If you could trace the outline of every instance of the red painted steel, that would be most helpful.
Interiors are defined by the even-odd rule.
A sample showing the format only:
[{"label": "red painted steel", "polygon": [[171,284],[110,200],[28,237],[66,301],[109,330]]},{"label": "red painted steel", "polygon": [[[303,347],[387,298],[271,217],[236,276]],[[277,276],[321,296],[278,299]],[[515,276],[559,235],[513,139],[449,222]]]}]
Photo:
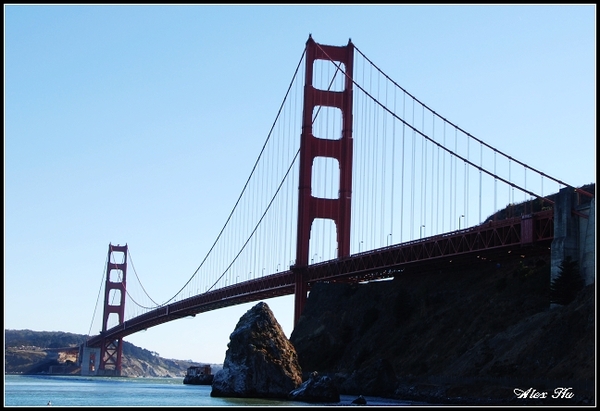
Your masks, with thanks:
[{"label": "red painted steel", "polygon": [[[550,255],[550,247],[553,237],[553,210],[547,210],[525,216],[488,222],[480,225],[444,234],[378,249],[308,266],[303,268],[306,289],[308,292],[313,284],[320,281],[341,282],[363,282],[393,277],[409,272],[425,273],[432,270],[439,270],[451,266],[463,266],[478,263],[502,262],[513,257],[544,255]],[[226,307],[296,293],[296,269],[233,285],[167,305],[127,321],[88,340],[87,345],[91,347],[100,346],[103,340],[116,340],[139,331],[174,320]],[[533,240],[523,241],[524,236]]]},{"label": "red painted steel", "polygon": [[[353,84],[352,80],[354,45],[350,42],[342,47],[317,44],[310,36],[306,45],[306,65],[302,130],[300,149],[300,161],[297,251],[295,267],[295,323],[298,320],[306,301],[308,290],[306,284],[305,269],[308,265],[310,233],[313,222],[317,217],[334,220],[337,229],[338,257],[350,256],[350,231],[352,176],[352,118]],[[333,158],[338,160],[340,171],[340,187],[337,199],[316,198],[312,194],[312,167],[315,157]],[[345,72],[345,86],[343,91],[318,90],[313,85],[313,73],[314,61],[321,59],[343,64]],[[313,116],[315,109],[321,106],[339,108],[342,114],[342,134],[340,140],[328,140],[315,137],[313,133]]]},{"label": "red painted steel", "polygon": [[[123,344],[122,337],[118,337],[112,338],[106,334],[109,318],[111,314],[116,314],[118,318],[118,324],[123,324],[125,312],[126,279],[127,263],[127,245],[122,246],[109,244],[106,274],[104,306],[102,329],[100,345],[101,349],[98,374],[103,375],[111,375],[120,376],[122,367],[122,354]],[[119,298],[116,304],[111,304],[110,297],[111,290],[115,290],[119,293]],[[113,263],[113,253],[123,253],[123,263]],[[121,271],[122,275],[117,277],[116,281],[112,281],[111,274],[112,270]]]}]

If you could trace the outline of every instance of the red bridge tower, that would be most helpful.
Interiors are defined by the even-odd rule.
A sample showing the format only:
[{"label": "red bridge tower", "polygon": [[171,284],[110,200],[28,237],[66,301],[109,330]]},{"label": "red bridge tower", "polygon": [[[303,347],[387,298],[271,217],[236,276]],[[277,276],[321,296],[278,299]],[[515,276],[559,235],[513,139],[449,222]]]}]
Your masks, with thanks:
[{"label": "red bridge tower", "polygon": [[[300,152],[298,226],[297,250],[296,263],[292,268],[295,272],[295,302],[294,323],[296,324],[301,314],[307,298],[308,286],[304,273],[309,261],[309,246],[311,226],[315,218],[331,219],[335,222],[337,233],[338,257],[350,256],[350,246],[351,197],[352,185],[352,117],[353,95],[353,61],[354,47],[350,40],[346,46],[339,47],[316,44],[310,35],[306,45],[306,67],[304,93],[304,101]],[[315,157],[335,158],[338,162],[340,170],[339,193],[336,199],[320,198],[312,196],[312,167]],[[315,60],[319,59],[342,63],[345,73],[345,86],[343,91],[335,91],[316,89],[313,85],[313,68]],[[322,139],[313,134],[313,115],[320,106],[337,108],[341,110],[342,118],[342,129],[341,138],[337,140]]]}]

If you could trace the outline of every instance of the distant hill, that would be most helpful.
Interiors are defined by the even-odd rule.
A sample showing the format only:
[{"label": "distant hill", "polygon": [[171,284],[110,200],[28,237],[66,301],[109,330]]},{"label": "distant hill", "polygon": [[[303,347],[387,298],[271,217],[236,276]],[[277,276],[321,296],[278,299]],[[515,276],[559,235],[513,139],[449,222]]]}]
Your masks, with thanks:
[{"label": "distant hill", "polygon": [[[88,336],[56,331],[5,330],[5,374],[67,374],[80,375],[80,368],[76,363],[76,354],[60,348],[77,347],[86,340]],[[166,359],[159,356],[155,353],[124,341],[123,350],[122,376],[133,377],[162,377],[183,378],[188,367],[202,365],[201,363],[184,360]],[[211,364],[214,373],[222,366],[221,365]]]}]

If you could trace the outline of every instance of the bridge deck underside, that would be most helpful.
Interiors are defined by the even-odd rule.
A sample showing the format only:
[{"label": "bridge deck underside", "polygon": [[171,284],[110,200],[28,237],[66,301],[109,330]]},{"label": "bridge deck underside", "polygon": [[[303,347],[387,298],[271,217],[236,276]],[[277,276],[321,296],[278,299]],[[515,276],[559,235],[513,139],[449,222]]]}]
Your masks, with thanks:
[{"label": "bridge deck underside", "polygon": [[553,214],[552,209],[527,216],[485,223],[479,226],[375,250],[304,267],[291,267],[290,270],[237,284],[202,294],[164,306],[127,321],[106,331],[103,335],[94,336],[87,342],[87,346],[100,346],[103,340],[121,338],[139,331],[174,320],[225,307],[286,295],[294,294],[296,272],[301,272],[310,289],[311,284],[321,281],[360,282],[388,278],[398,275],[408,269],[425,272],[451,264],[455,266],[480,261],[488,261],[500,258],[505,259],[511,254],[531,256],[549,254],[553,233]]}]

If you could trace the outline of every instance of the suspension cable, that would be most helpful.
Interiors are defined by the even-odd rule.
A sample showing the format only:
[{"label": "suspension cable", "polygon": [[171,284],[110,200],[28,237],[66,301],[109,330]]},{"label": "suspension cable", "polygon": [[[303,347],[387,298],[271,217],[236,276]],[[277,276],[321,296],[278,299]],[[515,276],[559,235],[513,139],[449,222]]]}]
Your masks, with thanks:
[{"label": "suspension cable", "polygon": [[[404,92],[430,111],[433,115],[437,116],[444,121],[448,123],[469,137],[482,144],[492,150],[517,163],[522,166],[531,170],[556,182],[557,183],[565,186],[572,187],[578,192],[593,199],[594,195],[586,191],[567,184],[560,180],[555,178],[520,161],[497,149],[482,140],[479,139],[461,128],[437,113],[415,97],[398,84],[386,74],[355,46],[354,47],[360,54],[390,81]],[[517,186],[517,188],[526,193],[532,194],[532,193]],[[367,92],[355,83],[360,89],[366,93]],[[542,198],[544,197],[534,194],[535,197]],[[395,116],[394,113],[389,113],[391,114]],[[383,107],[388,111],[387,108]]]},{"label": "suspension cable", "polygon": [[[356,86],[376,103],[394,117],[403,123],[424,138],[468,164],[474,168],[484,172],[494,177],[494,174],[485,169],[482,168],[466,158],[454,152],[435,141],[425,134],[406,122],[405,120],[400,118],[388,108],[384,106],[361,86],[352,80]],[[554,201],[543,197],[535,193],[525,189],[499,176],[495,176],[500,180],[512,187],[520,190],[549,203],[554,205]],[[493,149],[501,154],[506,155],[472,136],[470,134],[463,131],[467,136],[472,138]],[[542,174],[542,173],[534,169],[523,164],[509,156],[508,157],[514,161]],[[544,174],[547,177],[561,184],[568,186],[567,184],[563,183],[556,179]],[[593,196],[593,195],[579,189],[574,189],[583,194]],[[447,122],[458,130],[462,130],[450,122]],[[413,97],[413,101],[418,101],[418,100]],[[445,121],[447,121],[443,117],[439,117]],[[432,113],[437,114],[432,111]]]},{"label": "suspension cable", "polygon": [[287,99],[302,62],[306,53],[306,47],[299,61],[289,86],[284,97],[274,121],[269,132],[266,140],[246,182],[243,187],[241,192],[225,223],[214,242],[201,263],[189,279],[174,296],[157,307],[162,307],[175,299],[180,294],[196,275],[200,269],[204,264],[221,237],[239,204],[243,195],[247,188],[251,179],[255,172],[266,146],[270,139],[274,128],[284,106],[284,104]]},{"label": "suspension cable", "polygon": [[100,298],[102,293],[103,288],[103,284],[105,280],[104,276],[107,268],[108,260],[108,254],[107,256],[104,263],[100,286],[99,288],[98,295],[94,309],[93,313],[92,318],[88,332],[88,337],[91,333],[91,330],[93,326],[94,321]]},{"label": "suspension cable", "polygon": [[[144,293],[154,304],[158,306],[160,304],[153,300],[147,292],[142,283],[135,269],[129,248],[128,247],[127,251],[129,258],[129,262],[138,281],[138,282]],[[127,290],[126,289],[127,296],[128,294],[132,301],[135,301],[131,295],[129,294]]]}]

